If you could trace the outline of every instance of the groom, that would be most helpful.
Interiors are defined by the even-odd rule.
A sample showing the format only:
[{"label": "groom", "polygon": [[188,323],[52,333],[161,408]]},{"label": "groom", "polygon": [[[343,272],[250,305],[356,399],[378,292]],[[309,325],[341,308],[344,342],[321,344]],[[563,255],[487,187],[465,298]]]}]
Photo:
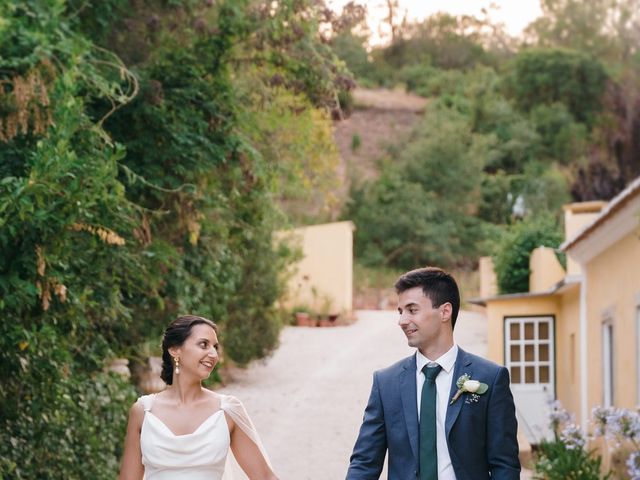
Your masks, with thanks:
[{"label": "groom", "polygon": [[407,272],[399,278],[395,285],[398,297],[399,324],[407,338],[409,346],[417,348],[416,354],[374,373],[372,389],[347,473],[346,480],[373,480],[379,478],[388,451],[388,480],[518,480],[520,472],[515,411],[507,369],[464,351],[454,343],[453,332],[460,304],[458,287],[453,277],[441,269],[428,267]]}]

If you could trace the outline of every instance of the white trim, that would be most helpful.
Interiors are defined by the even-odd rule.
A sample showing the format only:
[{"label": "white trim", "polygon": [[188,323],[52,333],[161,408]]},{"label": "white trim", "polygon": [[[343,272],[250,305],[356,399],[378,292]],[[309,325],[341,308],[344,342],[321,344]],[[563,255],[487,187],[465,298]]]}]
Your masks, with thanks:
[{"label": "white trim", "polygon": [[[541,384],[548,386],[552,392],[555,392],[555,320],[553,316],[537,316],[533,317],[523,316],[510,316],[505,318],[505,365],[510,372],[514,364],[520,369],[519,382],[516,384],[521,386]],[[533,338],[529,339],[524,338],[525,331],[524,326],[525,322],[534,324]],[[525,367],[534,367],[534,382],[525,383]],[[511,346],[519,346],[519,361],[511,361]],[[540,382],[540,373],[541,367],[548,367],[548,382]],[[547,338],[540,340],[540,324],[546,323],[548,327]],[[533,346],[534,357],[530,360],[525,359],[525,346]],[[539,360],[540,347],[546,344],[548,357],[547,360]],[[517,324],[519,328],[519,332],[518,339],[511,339],[511,325]]]},{"label": "white trim", "polygon": [[[555,318],[552,314],[544,316],[508,316],[503,319],[505,331],[504,341],[505,355],[505,365],[510,372],[519,371],[518,382],[514,382],[514,376],[511,377],[511,389],[514,397],[518,421],[528,441],[536,444],[545,439],[551,439],[553,434],[548,425],[549,406],[555,398]],[[542,324],[548,329],[544,338],[540,338]],[[511,354],[511,348],[518,352],[518,360],[513,360]],[[525,339],[525,326],[531,327],[529,337]],[[518,336],[514,340],[511,336],[512,326]],[[543,349],[546,350],[546,359],[540,358]],[[530,376],[530,381],[525,383],[528,369]],[[529,359],[525,359],[527,347],[530,355]],[[547,381],[542,381],[543,371]]]},{"label": "white trim", "polygon": [[575,235],[571,238],[566,240],[560,247],[560,250],[567,251],[577,242],[581,242],[591,229],[595,227],[599,228],[598,223],[601,222],[605,222],[607,217],[611,215],[615,215],[614,211],[618,205],[626,201],[629,197],[633,197],[640,189],[640,177],[637,177],[621,192],[610,201],[607,205],[597,216],[593,221],[586,225]]},{"label": "white trim", "polygon": [[603,224],[596,228],[585,238],[579,242],[566,248],[566,252],[575,260],[579,263],[586,263],[619,240],[639,227],[638,215],[640,214],[640,197],[638,197],[603,222]]},{"label": "white trim", "polygon": [[[580,361],[579,365],[580,371],[580,409],[581,427],[586,434],[588,428],[588,382],[589,374],[588,351],[588,341],[587,337],[588,333],[587,310],[587,279],[585,274],[581,279],[579,320],[580,342]],[[580,268],[582,272],[585,272],[585,266],[581,263]]]},{"label": "white trim", "polygon": [[636,403],[637,407],[640,407],[640,299],[637,295],[636,307],[635,305],[636,325],[636,382],[637,390]]},{"label": "white trim", "polygon": [[613,371],[614,361],[613,343],[614,339],[614,325],[611,317],[606,317],[602,323],[602,348],[603,368],[602,372],[603,386],[603,406],[606,407],[614,406],[614,375]]}]

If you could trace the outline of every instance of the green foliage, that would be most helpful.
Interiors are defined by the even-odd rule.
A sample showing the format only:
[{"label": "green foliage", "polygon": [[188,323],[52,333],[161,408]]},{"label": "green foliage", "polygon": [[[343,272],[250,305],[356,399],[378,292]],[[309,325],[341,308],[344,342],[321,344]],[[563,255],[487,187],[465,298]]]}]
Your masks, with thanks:
[{"label": "green foliage", "polygon": [[586,125],[575,121],[573,117],[564,104],[560,103],[553,104],[541,104],[534,107],[530,113],[530,119],[540,138],[540,157],[547,159],[553,159],[563,165],[571,165],[584,156],[587,147],[588,133]]},{"label": "green foliage", "polygon": [[471,16],[455,16],[445,13],[437,13],[418,23],[409,23],[405,20],[402,25],[396,25],[397,34],[389,45],[374,47],[368,55],[362,44],[362,37],[351,32],[345,32],[335,38],[332,43],[340,58],[344,60],[360,82],[369,85],[391,87],[406,81],[407,88],[420,93],[427,78],[421,79],[418,72],[424,71],[426,76],[432,76],[435,71],[442,70],[459,74],[482,65],[496,65],[498,59],[504,56],[504,46],[508,41],[506,34],[500,25],[493,24],[486,18],[478,18]]},{"label": "green foliage", "polygon": [[593,452],[589,452],[581,448],[571,447],[558,439],[551,441],[542,441],[538,447],[538,458],[535,465],[536,477],[541,480],[564,480],[568,479],[577,480],[605,480],[609,478],[610,474],[603,476],[600,473],[602,458]]},{"label": "green foliage", "polygon": [[544,47],[563,47],[587,53],[616,66],[629,61],[640,45],[640,40],[635,32],[640,16],[640,3],[636,0],[619,0],[615,1],[605,0],[544,0],[540,2],[542,15],[527,27],[528,36],[535,38],[538,45]]},{"label": "green foliage", "polygon": [[555,103],[562,103],[575,119],[590,126],[594,123],[596,114],[602,109],[602,98],[608,77],[602,64],[597,60],[585,53],[562,49],[529,49],[521,51],[514,60],[511,75],[507,81],[508,89],[519,108],[527,112],[541,104],[551,105]]},{"label": "green foliage", "polygon": [[[132,233],[140,211],[126,199],[124,186],[118,179],[118,164],[124,153],[87,114],[87,99],[101,96],[117,107],[127,100],[125,82],[110,80],[109,68],[118,69],[128,79],[127,72],[111,57],[107,62],[84,38],[72,32],[63,15],[64,2],[20,2],[2,6],[3,32],[0,72],[3,82],[13,85],[38,67],[48,71],[44,85],[48,101],[39,100],[52,121],[46,123],[46,136],[39,130],[35,111],[25,110],[33,129],[24,129],[0,142],[0,248],[5,254],[0,259],[0,313],[4,320],[0,325],[0,374],[3,380],[0,390],[0,442],[2,446],[0,472],[2,478],[114,478],[126,416],[125,404],[132,399],[132,388],[116,378],[101,373],[103,363],[119,340],[126,344],[132,317],[126,301],[150,285]],[[17,91],[5,90],[16,108],[21,109]],[[11,108],[0,113],[6,123],[11,117]],[[57,61],[46,67],[49,55]]]},{"label": "green foliage", "polygon": [[547,214],[551,214],[556,217],[560,217],[562,210],[562,206],[570,202],[570,196],[568,190],[567,174],[555,165],[549,166],[539,163],[531,162],[525,169],[519,191],[522,198],[526,213],[535,217]]},{"label": "green foliage", "polygon": [[354,34],[350,32],[344,32],[337,35],[332,39],[331,44],[333,50],[340,59],[345,62],[348,69],[358,78],[368,78],[372,73],[372,65],[369,60],[365,46],[366,38]]},{"label": "green foliage", "polygon": [[352,137],[351,144],[351,150],[355,152],[356,151],[361,147],[362,141],[360,136],[358,133],[354,133]]},{"label": "green foliage", "polygon": [[527,292],[529,288],[529,260],[532,249],[542,246],[557,248],[560,244],[563,237],[561,229],[556,219],[550,215],[541,214],[536,217],[529,217],[512,225],[505,233],[497,246],[494,255],[494,262],[499,290],[501,294]]},{"label": "green foliage", "polygon": [[511,222],[512,214],[517,196],[512,193],[520,191],[522,180],[520,176],[508,175],[502,170],[498,170],[493,175],[485,175],[482,177],[481,192],[481,198],[479,203],[478,212],[479,217],[494,224],[501,224],[505,225]]},{"label": "green foliage", "polygon": [[[365,265],[381,265],[412,269],[415,265],[433,264],[449,266],[473,260],[483,232],[475,215],[474,207],[480,193],[481,160],[485,146],[481,140],[472,135],[462,116],[451,110],[440,108],[429,113],[415,135],[415,140],[408,143],[395,163],[384,164],[381,177],[374,182],[355,189],[352,195],[353,201],[348,214],[358,227],[355,243],[356,254]],[[452,195],[452,187],[465,194]],[[429,127],[433,124],[439,125],[437,131]]]},{"label": "green foliage", "polygon": [[[129,384],[102,371],[112,357],[128,353],[134,357],[140,345],[156,344],[166,323],[179,313],[190,312],[206,315],[221,324],[221,340],[229,357],[242,364],[266,354],[276,345],[282,321],[274,305],[282,291],[281,273],[293,255],[287,245],[273,245],[273,232],[287,223],[277,205],[280,185],[315,188],[335,160],[329,120],[343,73],[317,35],[316,9],[311,2],[282,2],[272,17],[253,2],[145,2],[134,5],[118,0],[99,2],[33,1],[0,2],[0,251],[0,312],[5,320],[0,325],[0,478],[114,478],[117,472],[128,407],[136,394]],[[260,110],[261,98],[247,98],[248,87],[257,85],[274,99],[270,109]],[[255,59],[268,75],[247,79],[250,70],[240,66],[244,56]],[[285,24],[295,22],[297,35],[290,38]],[[285,81],[278,86],[268,82],[277,72]],[[279,118],[287,119],[282,129],[272,128]],[[294,139],[283,130],[296,127]],[[272,134],[280,138],[265,148]]]},{"label": "green foliage", "polygon": [[[479,194],[472,203],[481,240],[494,235],[523,214],[533,217],[549,213],[556,214],[564,202],[610,198],[638,175],[638,120],[638,62],[639,37],[633,33],[640,18],[639,0],[608,1],[604,0],[542,0],[542,16],[530,25],[520,46],[508,37],[500,25],[490,21],[488,13],[479,18],[438,14],[417,23],[394,21],[391,44],[371,48],[367,61],[357,35],[336,39],[334,46],[355,70],[361,83],[394,88],[405,86],[407,90],[430,99],[426,115],[431,130],[447,130],[448,121],[431,116],[430,109],[450,110],[459,114],[479,145],[475,160],[482,168],[478,174]],[[414,184],[421,184],[400,171],[410,163],[397,167],[393,175],[387,175],[387,165],[378,185],[355,186],[348,213],[372,223],[360,225],[356,237],[356,252],[366,264],[385,260],[393,250],[382,245],[392,243],[403,244],[402,240],[391,241],[363,230],[381,228],[382,221],[363,211],[393,195],[389,181],[395,175]],[[402,145],[402,152],[411,151],[429,134],[422,128]],[[441,194],[426,199],[435,210],[445,209],[449,199]],[[401,157],[401,149],[392,147],[388,150],[392,157]],[[447,261],[464,262],[464,258],[452,253]],[[404,239],[410,248],[416,242],[409,236]],[[431,187],[426,185],[419,194],[428,194]],[[415,213],[422,218],[433,218],[427,213]],[[442,170],[432,174],[436,178],[444,174]],[[394,235],[389,227],[385,234]]]},{"label": "green foliage", "polygon": [[[2,397],[2,441],[0,445],[0,472],[3,478],[30,479],[34,478],[51,479],[82,479],[87,478],[112,479],[117,471],[127,419],[125,405],[130,405],[136,397],[132,387],[117,375],[95,371],[90,374],[71,352],[77,351],[77,346],[48,326],[28,332],[15,324],[7,328],[2,328],[2,337],[11,339],[19,360],[19,365],[12,365],[13,372],[3,368],[3,378],[7,379],[0,390]],[[12,361],[16,355],[2,354],[2,361]],[[19,377],[18,390],[13,390],[15,374]]]},{"label": "green foliage", "polygon": [[271,85],[268,79],[272,70],[247,69],[235,84],[239,95],[239,100],[245,107],[239,114],[239,128],[262,158],[262,162],[269,167],[272,195],[279,200],[291,222],[300,223],[327,213],[334,205],[333,191],[337,182],[336,172],[339,159],[332,135],[332,122],[327,110],[315,106],[303,95],[297,94],[278,85]]}]

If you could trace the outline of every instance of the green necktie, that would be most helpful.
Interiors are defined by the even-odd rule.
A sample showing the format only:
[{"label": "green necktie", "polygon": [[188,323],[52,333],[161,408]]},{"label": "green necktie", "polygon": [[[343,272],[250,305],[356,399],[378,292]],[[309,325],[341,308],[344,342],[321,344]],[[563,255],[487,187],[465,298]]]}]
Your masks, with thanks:
[{"label": "green necktie", "polygon": [[437,443],[436,430],[436,387],[435,380],[442,368],[440,365],[431,366],[425,365],[422,370],[425,376],[425,380],[422,389],[420,415],[420,434],[419,445],[420,467],[420,480],[437,480],[438,476],[436,441]]}]

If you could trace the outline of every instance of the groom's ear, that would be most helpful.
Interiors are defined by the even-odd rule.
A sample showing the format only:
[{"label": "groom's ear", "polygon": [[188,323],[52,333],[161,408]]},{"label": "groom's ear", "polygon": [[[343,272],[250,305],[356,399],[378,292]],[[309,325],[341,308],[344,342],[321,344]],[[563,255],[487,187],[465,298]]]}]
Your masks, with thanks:
[{"label": "groom's ear", "polygon": [[441,319],[443,322],[446,321],[450,321],[452,316],[452,312],[453,308],[451,303],[450,302],[446,302],[441,305],[440,310]]}]

